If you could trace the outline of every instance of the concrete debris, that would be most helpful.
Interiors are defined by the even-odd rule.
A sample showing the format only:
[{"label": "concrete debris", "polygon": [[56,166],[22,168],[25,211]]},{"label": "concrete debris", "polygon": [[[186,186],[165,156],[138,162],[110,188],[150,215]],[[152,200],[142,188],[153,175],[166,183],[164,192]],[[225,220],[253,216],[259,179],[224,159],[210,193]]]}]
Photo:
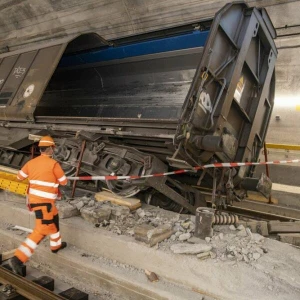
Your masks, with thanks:
[{"label": "concrete debris", "polygon": [[154,282],[160,281],[159,280],[159,279],[157,275],[155,275],[157,274],[148,270],[145,270],[145,273],[149,281]]},{"label": "concrete debris", "polygon": [[185,254],[196,255],[202,253],[197,257],[202,260],[207,258],[224,261],[228,260],[232,261],[248,263],[253,263],[258,260],[264,255],[268,253],[268,249],[264,246],[264,237],[261,235],[252,231],[251,228],[255,228],[256,232],[260,228],[264,228],[264,223],[260,221],[247,222],[243,221],[236,227],[233,225],[214,225],[214,235],[211,237],[206,237],[205,241],[194,236],[195,222],[195,216],[187,215],[181,215],[177,213],[163,210],[149,205],[145,205],[135,211],[130,211],[129,207],[116,205],[110,202],[103,201],[98,203],[92,199],[87,200],[82,198],[70,202],[69,205],[79,212],[76,208],[80,207],[80,213],[84,219],[96,225],[119,235],[124,234],[130,236],[134,236],[136,240],[140,241],[151,247],[156,246],[154,249],[161,249],[178,254]]},{"label": "concrete debris", "polygon": [[237,228],[237,230],[241,230],[239,231],[245,230],[245,229],[244,225],[239,225]]},{"label": "concrete debris", "polygon": [[173,230],[171,226],[167,224],[159,226],[156,228],[150,225],[144,224],[134,228],[134,235],[136,240],[144,242],[150,246],[151,247],[160,242],[168,238],[174,234]]},{"label": "concrete debris", "polygon": [[140,218],[146,217],[144,216],[146,215],[144,210],[140,208],[139,209],[138,208],[136,212],[137,214]]},{"label": "concrete debris", "polygon": [[186,222],[181,223],[181,227],[186,230],[190,227],[191,222],[188,221]]},{"label": "concrete debris", "polygon": [[191,236],[191,234],[189,233],[184,233],[186,234],[182,234],[177,238],[181,241],[185,241],[188,240]]},{"label": "concrete debris", "polygon": [[115,219],[121,216],[128,216],[126,215],[130,214],[130,210],[129,207],[123,206],[112,206],[111,210],[112,218]]},{"label": "concrete debris", "polygon": [[95,205],[95,201],[94,200],[90,200],[88,203],[88,206],[91,207]]},{"label": "concrete debris", "polygon": [[190,238],[186,241],[189,243],[195,244],[199,243],[203,243],[203,240],[197,237],[194,236]]},{"label": "concrete debris", "polygon": [[80,201],[75,204],[75,205],[78,210],[79,210],[86,204],[82,201]]},{"label": "concrete debris", "polygon": [[237,232],[237,236],[244,237],[248,236],[248,235],[245,228],[244,229],[244,225],[242,229],[237,229],[240,231]]},{"label": "concrete debris", "polygon": [[170,238],[171,241],[175,241],[177,238],[175,234],[173,234]]},{"label": "concrete debris", "polygon": [[78,209],[74,206],[65,201],[61,201],[57,203],[57,206],[59,210],[59,217],[62,219],[68,218],[79,215],[80,213]]},{"label": "concrete debris", "polygon": [[175,244],[171,246],[170,250],[174,252],[172,253],[183,254],[197,254],[210,251],[211,249],[212,251],[212,246],[205,243],[206,244]]},{"label": "concrete debris", "polygon": [[261,254],[260,254],[256,252],[255,254],[254,252],[252,256],[254,260],[256,260],[260,258],[261,256]]},{"label": "concrete debris", "polygon": [[208,244],[211,240],[211,238],[210,237],[206,237],[205,240]]},{"label": "concrete debris", "polygon": [[230,225],[229,228],[230,230],[235,231],[236,229],[234,225]]},{"label": "concrete debris", "polygon": [[249,237],[252,238],[252,233],[250,229],[248,228],[246,228],[246,232]]},{"label": "concrete debris", "polygon": [[200,258],[198,259],[203,260],[211,257],[210,253],[212,252],[208,251],[206,252],[205,252],[197,254],[197,258]]},{"label": "concrete debris", "polygon": [[93,224],[99,224],[103,222],[104,220],[108,221],[110,219],[111,213],[111,209],[104,207],[100,208],[88,207],[83,207],[81,210],[81,216],[87,221],[92,223]]},{"label": "concrete debris", "polygon": [[128,230],[127,232],[130,236],[134,236],[134,230]]},{"label": "concrete debris", "polygon": [[255,233],[253,233],[252,236],[252,240],[259,242],[263,241],[264,239],[264,237],[259,234]]}]

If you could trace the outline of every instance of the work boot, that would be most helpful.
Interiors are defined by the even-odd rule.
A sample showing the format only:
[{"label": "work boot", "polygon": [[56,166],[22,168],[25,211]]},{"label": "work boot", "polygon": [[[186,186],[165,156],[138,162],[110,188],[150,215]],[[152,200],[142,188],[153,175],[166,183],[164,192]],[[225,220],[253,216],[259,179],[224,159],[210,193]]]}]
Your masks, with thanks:
[{"label": "work boot", "polygon": [[24,265],[23,263],[18,257],[14,256],[8,261],[9,265],[14,273],[18,275],[23,276],[23,274],[22,269]]},{"label": "work boot", "polygon": [[61,245],[61,247],[55,250],[50,250],[53,252],[51,253],[56,253],[61,250],[67,247],[67,243],[66,242],[62,242]]}]

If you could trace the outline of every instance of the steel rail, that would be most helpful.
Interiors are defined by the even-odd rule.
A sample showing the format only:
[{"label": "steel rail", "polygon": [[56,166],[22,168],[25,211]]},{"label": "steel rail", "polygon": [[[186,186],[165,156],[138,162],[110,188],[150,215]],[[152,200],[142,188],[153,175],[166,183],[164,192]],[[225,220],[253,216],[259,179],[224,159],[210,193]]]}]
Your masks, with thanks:
[{"label": "steel rail", "polygon": [[223,211],[230,212],[242,216],[257,219],[273,220],[286,221],[300,221],[300,218],[295,218],[282,215],[277,215],[277,214],[260,211],[252,209],[239,207],[233,206],[227,206],[226,210]]},{"label": "steel rail", "polygon": [[16,291],[16,292],[25,297],[32,300],[56,300],[67,299],[59,295],[57,295],[43,287],[22,277],[15,274],[1,266],[0,267],[0,282],[3,284],[10,284]]},{"label": "steel rail", "polygon": [[262,215],[268,216],[272,216],[276,219],[280,218],[288,220],[293,220],[300,221],[300,210],[298,209],[281,206],[273,204],[263,203],[255,201],[245,200],[241,201],[243,202],[235,202],[233,206],[231,206],[236,208],[234,209],[238,209],[246,211],[251,211],[256,212]]}]

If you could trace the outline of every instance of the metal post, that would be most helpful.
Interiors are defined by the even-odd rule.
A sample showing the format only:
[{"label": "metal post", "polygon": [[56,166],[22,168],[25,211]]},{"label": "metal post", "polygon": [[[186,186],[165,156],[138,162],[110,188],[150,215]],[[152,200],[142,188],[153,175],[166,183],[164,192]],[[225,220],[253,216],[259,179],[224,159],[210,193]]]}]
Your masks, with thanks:
[{"label": "metal post", "polygon": [[[82,159],[86,144],[86,140],[83,140],[81,148],[81,150],[79,158],[75,176],[77,177],[79,175]],[[73,184],[71,197],[73,198],[75,193],[76,185],[77,181],[75,179],[73,183]]]},{"label": "metal post", "polygon": [[195,236],[201,238],[201,239],[205,239],[205,237],[212,237],[213,233],[213,229],[212,227],[214,219],[214,209],[205,207],[198,207],[196,210],[195,229]]},{"label": "metal post", "polygon": [[[264,144],[264,150],[265,162],[269,161],[268,160],[267,149],[265,141]],[[266,173],[267,177],[271,177],[269,175],[269,165],[266,164],[265,167],[266,165]],[[272,204],[272,198],[271,193],[269,197],[269,202],[267,203]]]}]

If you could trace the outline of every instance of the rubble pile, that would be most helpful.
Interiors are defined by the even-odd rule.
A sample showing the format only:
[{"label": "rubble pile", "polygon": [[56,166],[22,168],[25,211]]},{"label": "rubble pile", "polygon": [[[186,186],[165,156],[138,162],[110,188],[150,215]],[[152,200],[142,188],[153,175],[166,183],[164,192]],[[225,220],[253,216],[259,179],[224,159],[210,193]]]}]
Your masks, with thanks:
[{"label": "rubble pile", "polygon": [[233,225],[228,226],[224,225],[220,226],[214,226],[215,232],[213,238],[206,238],[207,243],[212,246],[215,255],[212,257],[224,261],[229,260],[244,261],[247,263],[257,260],[263,255],[268,252],[264,246],[264,242],[265,238],[259,234],[250,232],[249,228],[245,228],[243,225],[239,225],[237,228]]},{"label": "rubble pile", "polygon": [[163,250],[172,252],[176,254],[185,254],[196,255],[201,260],[210,258],[211,259],[223,261],[242,261],[249,263],[255,261],[268,252],[264,244],[264,237],[257,233],[252,233],[250,229],[254,225],[246,227],[246,221],[236,225],[214,225],[214,235],[203,240],[194,236],[195,228],[195,216],[189,215],[182,215],[173,212],[162,210],[156,207],[146,205],[134,211],[125,206],[120,206],[107,201],[98,202],[88,197],[84,197],[67,202],[60,203],[60,213],[62,218],[80,214],[85,220],[92,223],[97,227],[101,227],[120,235],[134,236],[136,240],[143,242],[151,247],[155,246]]}]

